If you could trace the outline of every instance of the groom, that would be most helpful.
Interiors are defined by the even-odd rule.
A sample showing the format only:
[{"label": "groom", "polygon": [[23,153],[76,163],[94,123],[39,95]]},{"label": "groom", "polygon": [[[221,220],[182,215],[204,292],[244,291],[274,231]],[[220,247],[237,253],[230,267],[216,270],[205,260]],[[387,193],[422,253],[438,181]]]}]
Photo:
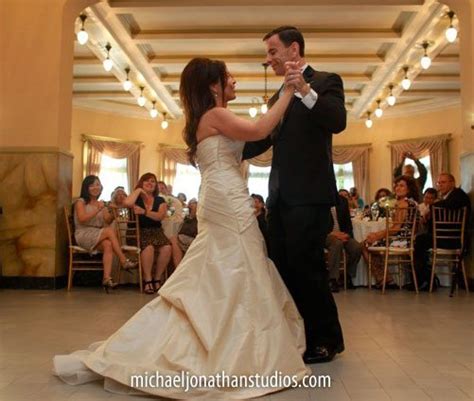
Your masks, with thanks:
[{"label": "groom", "polygon": [[[242,158],[247,159],[257,156],[273,146],[273,156],[269,184],[269,196],[267,200],[270,254],[291,294],[305,322],[307,348],[304,357],[306,363],[328,362],[344,349],[342,330],[338,318],[337,308],[329,286],[328,272],[324,260],[324,245],[330,222],[330,207],[336,203],[337,192],[332,160],[332,134],[342,132],[346,126],[343,85],[340,77],[335,74],[313,70],[304,60],[304,38],[297,28],[285,25],[270,32],[262,39],[266,43],[267,55],[266,62],[272,67],[277,76],[285,76],[285,61],[296,62],[300,67],[286,80],[296,88],[296,92],[280,124],[268,138],[257,142],[247,142]],[[278,99],[278,92],[269,101],[270,106]]]}]

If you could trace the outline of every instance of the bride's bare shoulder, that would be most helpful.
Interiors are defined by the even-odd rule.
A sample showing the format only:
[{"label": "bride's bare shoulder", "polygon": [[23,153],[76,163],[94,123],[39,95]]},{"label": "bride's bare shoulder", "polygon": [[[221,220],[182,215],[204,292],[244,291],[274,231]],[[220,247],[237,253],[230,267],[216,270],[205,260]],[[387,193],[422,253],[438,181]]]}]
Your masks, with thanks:
[{"label": "bride's bare shoulder", "polygon": [[212,136],[220,134],[219,130],[216,126],[216,122],[222,118],[223,112],[228,111],[222,107],[213,107],[213,108],[205,112],[201,118],[198,127],[196,135],[198,143],[210,136]]}]

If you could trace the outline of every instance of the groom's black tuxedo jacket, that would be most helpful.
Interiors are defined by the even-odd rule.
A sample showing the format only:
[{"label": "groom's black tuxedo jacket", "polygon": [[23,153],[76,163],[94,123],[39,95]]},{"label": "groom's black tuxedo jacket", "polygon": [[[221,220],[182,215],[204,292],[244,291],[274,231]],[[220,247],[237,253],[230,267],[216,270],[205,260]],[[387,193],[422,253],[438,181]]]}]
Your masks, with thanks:
[{"label": "groom's black tuxedo jacket", "polygon": [[[342,132],[346,126],[346,112],[344,102],[344,94],[342,80],[337,74],[315,71],[308,65],[303,74],[305,79],[318,95],[317,101],[312,109],[308,109],[297,96],[293,97],[282,120],[269,137],[263,140],[255,142],[246,142],[243,153],[243,159],[247,159],[257,156],[273,146],[272,166],[269,183],[269,196],[267,200],[267,206],[272,208],[276,203],[279,196],[284,203],[291,206],[304,205],[334,205],[337,201],[337,191],[332,159],[332,134]],[[278,98],[278,92],[269,100],[270,107]]]}]

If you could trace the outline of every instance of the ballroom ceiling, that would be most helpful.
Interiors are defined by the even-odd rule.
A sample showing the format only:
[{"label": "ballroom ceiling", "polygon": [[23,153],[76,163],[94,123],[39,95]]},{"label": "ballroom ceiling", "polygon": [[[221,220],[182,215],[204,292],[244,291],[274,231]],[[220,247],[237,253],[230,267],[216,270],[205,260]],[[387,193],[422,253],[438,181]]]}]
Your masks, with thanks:
[{"label": "ballroom ceiling", "polygon": [[[306,59],[315,69],[339,73],[344,81],[347,110],[351,119],[365,118],[367,112],[373,112],[379,99],[386,116],[396,116],[443,108],[460,103],[459,60],[459,39],[453,43],[446,41],[445,32],[450,23],[447,6],[431,0],[308,0],[304,1],[260,0],[220,1],[162,0],[134,1],[110,0],[101,2],[83,11],[87,18],[83,27],[89,35],[89,40],[84,46],[75,41],[73,98],[75,106],[147,118],[154,99],[157,111],[167,113],[168,118],[180,118],[182,114],[178,94],[180,73],[191,57],[202,56],[225,60],[237,81],[237,99],[230,104],[231,109],[240,114],[248,116],[249,107],[263,102],[265,82],[262,63],[265,59],[265,50],[262,38],[266,32],[280,25],[295,25],[301,29],[306,39]],[[430,69],[423,70],[419,64],[424,51],[416,46],[426,40],[431,41],[426,53],[433,59]],[[270,67],[268,73],[268,95],[272,94],[281,84],[281,78],[275,77]],[[111,44],[110,57],[115,65],[109,73],[104,70],[102,62],[106,57],[106,43]],[[403,90],[400,84],[404,76],[404,67],[408,67],[408,77],[413,81],[409,90]],[[129,75],[134,87],[128,92],[122,88],[127,66],[131,71]],[[397,99],[395,106],[387,107],[386,100],[390,84]],[[137,106],[137,99],[140,95],[140,85],[147,100],[144,108]],[[76,32],[82,28],[79,17],[76,22]],[[452,22],[457,26],[456,16]]]}]

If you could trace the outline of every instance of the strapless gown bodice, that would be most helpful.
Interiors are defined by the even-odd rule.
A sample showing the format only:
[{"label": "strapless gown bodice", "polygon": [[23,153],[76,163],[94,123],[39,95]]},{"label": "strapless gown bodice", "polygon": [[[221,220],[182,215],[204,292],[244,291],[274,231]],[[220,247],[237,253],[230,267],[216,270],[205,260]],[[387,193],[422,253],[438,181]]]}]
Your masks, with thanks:
[{"label": "strapless gown bodice", "polygon": [[198,144],[197,153],[197,161],[201,175],[201,182],[197,215],[199,220],[208,220],[220,225],[224,225],[228,228],[237,232],[242,232],[255,221],[253,201],[249,194],[247,186],[240,169],[242,153],[245,142],[230,139],[221,135],[216,135],[207,138]]}]

